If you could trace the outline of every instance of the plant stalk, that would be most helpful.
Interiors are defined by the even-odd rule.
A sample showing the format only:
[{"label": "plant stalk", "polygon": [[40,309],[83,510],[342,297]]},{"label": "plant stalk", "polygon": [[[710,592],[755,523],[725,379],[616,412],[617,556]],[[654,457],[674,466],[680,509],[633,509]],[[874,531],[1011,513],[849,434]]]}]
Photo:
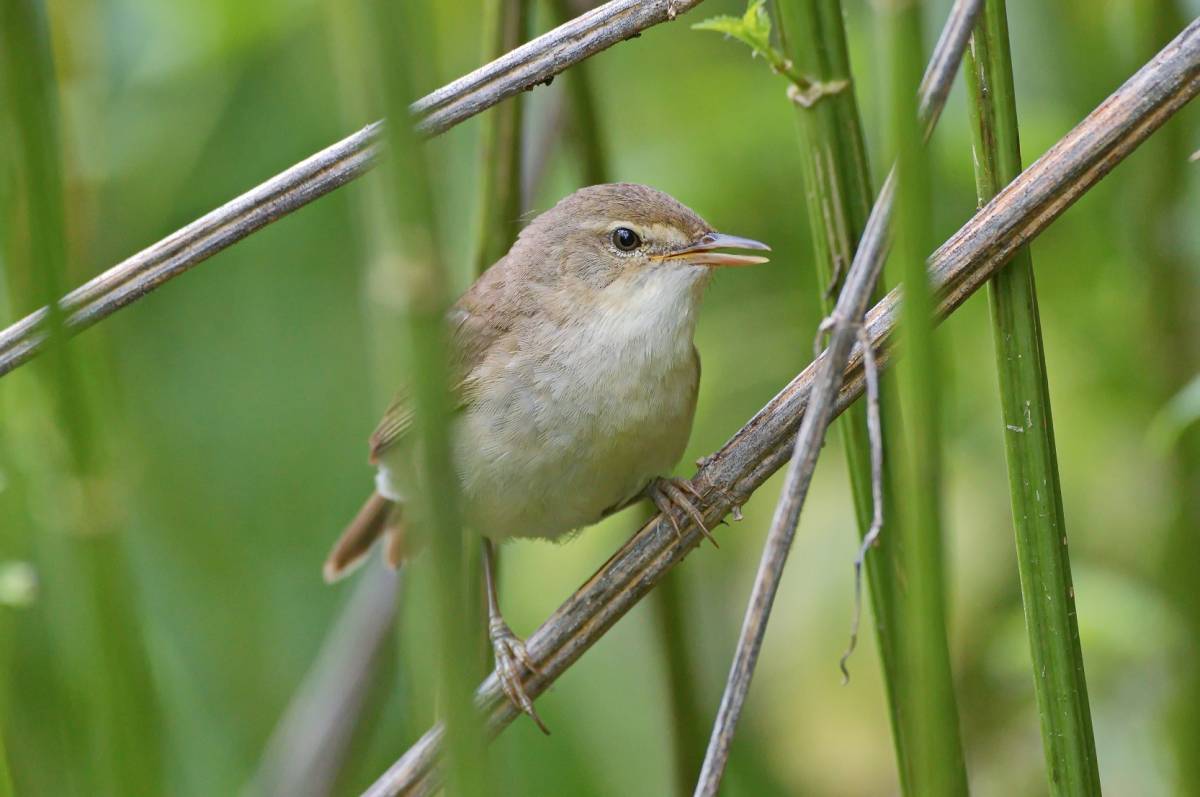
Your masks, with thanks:
[{"label": "plant stalk", "polygon": [[[806,197],[824,314],[833,312],[833,298],[852,261],[867,223],[873,198],[865,141],[849,58],[841,0],[776,0],[782,49],[801,71],[823,84],[845,83],[844,89],[807,108],[797,105],[796,116],[800,133]],[[885,533],[865,560],[891,725],[897,760],[904,760],[906,746],[898,720],[900,699],[910,692],[897,682],[895,651],[897,585],[894,549]],[[856,403],[838,422],[846,455],[860,538],[869,531],[873,517],[871,460],[865,407]],[[884,524],[896,512],[891,478],[883,478]],[[902,793],[907,793],[900,767]]]},{"label": "plant stalk", "polygon": [[[451,289],[438,247],[430,166],[423,141],[410,125],[394,124],[387,127],[389,157],[381,164],[392,228],[380,230],[376,244],[402,295],[403,334],[409,359],[418,469],[426,488],[416,494],[410,508],[414,532],[428,540],[434,572],[431,601],[434,612],[435,646],[439,680],[439,704],[445,721],[447,748],[447,791],[452,795],[475,797],[488,793],[487,760],[481,719],[473,708],[472,689],[478,658],[476,629],[464,620],[472,615],[464,586],[467,538],[463,529],[458,483],[451,452],[452,403],[448,373],[449,351],[444,319],[451,300]],[[403,119],[422,77],[435,61],[430,41],[431,19],[425,4],[393,3],[388,0],[364,0],[368,5],[385,111],[390,118]]]},{"label": "plant stalk", "polygon": [[[1030,250],[1025,246],[991,279],[989,290],[1019,572],[1050,791],[1054,795],[1099,795],[1101,788],[1077,622],[1040,322]],[[968,73],[977,192],[981,207],[1022,171],[1015,94],[1004,0],[987,0],[973,36]]]},{"label": "plant stalk", "polygon": [[904,284],[899,343],[905,354],[897,366],[898,396],[906,411],[903,429],[894,414],[888,417],[889,448],[898,459],[898,513],[889,529],[901,578],[897,616],[897,680],[906,687],[898,720],[905,743],[902,780],[915,795],[966,795],[967,782],[947,639],[941,507],[942,499],[940,405],[941,367],[934,335],[935,307],[926,269],[926,254],[933,248],[931,167],[914,107],[923,62],[919,3],[896,3],[881,12],[888,54],[889,88],[889,126],[896,155],[896,202],[894,245],[889,266]]},{"label": "plant stalk", "polygon": [[[585,186],[610,182],[612,173],[602,134],[603,126],[597,107],[597,98],[590,65],[582,60],[571,69],[565,77],[571,118],[570,127],[582,169],[582,181]],[[563,24],[571,18],[570,0],[551,0],[550,4],[557,24]]]},{"label": "plant stalk", "polygon": [[[491,109],[484,115],[481,135],[478,231],[473,274],[479,274],[505,254],[519,231],[522,208],[521,185],[521,162],[523,98],[519,96]],[[528,27],[530,13],[529,0],[484,0],[484,58],[489,62],[514,49],[519,45]]]},{"label": "plant stalk", "polygon": [[[66,758],[78,764],[67,777],[81,779],[87,792],[161,794],[165,783],[160,713],[136,595],[126,559],[123,508],[128,500],[113,451],[119,444],[121,418],[106,401],[103,365],[90,364],[66,346],[65,315],[54,305],[46,320],[47,356],[26,382],[14,383],[11,399],[23,422],[18,425],[9,419],[4,432],[21,479],[41,500],[36,511],[27,511],[26,527],[35,530],[28,541],[45,595],[19,622],[41,626],[28,635],[48,638],[49,671],[32,677],[40,679],[13,691],[19,704],[39,696],[25,711],[44,711],[44,701],[57,701],[74,720],[61,729]],[[15,176],[11,209],[14,235],[3,235],[5,270],[14,302],[27,306],[51,302],[69,282],[68,247],[85,247],[69,217],[57,79],[45,4],[36,0],[0,2],[0,112],[9,116],[4,127],[14,134],[0,155],[10,160],[0,171]],[[53,773],[27,773],[32,782],[43,783]],[[36,722],[56,721],[39,715]]]}]

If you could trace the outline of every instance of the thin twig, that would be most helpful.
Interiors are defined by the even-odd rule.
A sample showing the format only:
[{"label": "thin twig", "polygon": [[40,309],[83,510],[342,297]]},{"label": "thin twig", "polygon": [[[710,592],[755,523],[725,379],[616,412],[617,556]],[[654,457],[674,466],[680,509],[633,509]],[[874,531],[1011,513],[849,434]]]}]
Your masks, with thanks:
[{"label": "thin twig", "polygon": [[883,475],[883,447],[878,368],[873,351],[866,336],[864,328],[860,325],[856,330],[858,342],[863,353],[866,390],[868,435],[870,447],[871,487],[873,514],[869,528],[862,538],[854,563],[854,600],[853,615],[849,642],[839,661],[839,667],[843,676],[843,684],[849,684],[848,661],[856,647],[862,612],[862,574],[867,553],[878,541],[884,522]]},{"label": "thin twig", "polygon": [[[1200,91],[1200,23],[1198,19],[969,221],[930,257],[930,287],[937,299],[937,317],[943,320],[1001,268],[1018,248],[1036,236]],[[639,530],[527,640],[527,650],[543,669],[524,683],[530,696],[539,696],[704,538],[690,521],[679,538],[661,513]],[[712,528],[789,460],[797,429],[806,414],[810,392],[831,352],[827,349],[700,467],[695,483],[708,486],[709,503],[702,507],[707,525]],[[429,731],[386,771],[366,793],[374,797],[412,793],[431,786],[443,732],[439,724]],[[894,290],[868,312],[863,325],[882,368],[890,362],[901,294]],[[487,713],[490,731],[497,734],[518,715],[503,696],[494,672],[476,691],[478,706]],[[843,412],[864,390],[862,350],[854,350],[844,371],[832,414]]]},{"label": "thin twig", "polygon": [[[871,212],[865,233],[831,316],[822,326],[831,328],[830,342],[798,435],[787,476],[770,527],[736,649],[695,794],[709,796],[717,793],[727,761],[734,733],[757,662],[771,609],[830,421],[847,362],[858,336],[862,319],[882,269],[895,193],[894,168]],[[981,0],[957,0],[952,10],[920,88],[920,122],[924,130],[931,131],[942,109],[967,44],[974,21],[982,5]]]},{"label": "thin twig", "polygon": [[[822,287],[823,312],[830,313],[852,261],[875,199],[848,49],[842,0],[775,0],[781,45],[800,68],[826,82],[844,78],[852,82],[846,90],[796,114],[802,132],[803,166],[816,261],[827,265]],[[893,545],[873,555],[861,577],[870,583],[870,596],[876,621],[873,625],[888,706],[895,755],[899,764],[908,760],[907,717],[913,716],[914,692],[903,680],[897,661],[897,637],[901,630],[889,619],[900,604],[902,579],[895,565],[897,550]],[[840,422],[859,543],[892,512],[896,502],[890,481],[872,477],[872,462],[882,462],[882,444],[874,451],[867,406],[855,406]],[[901,795],[914,794],[907,781],[905,767],[897,766]],[[861,617],[862,581],[856,589],[856,617]],[[818,338],[818,353],[824,345],[824,335]],[[892,406],[893,415],[898,418],[899,406]]]},{"label": "thin twig", "polygon": [[[62,298],[59,303],[66,333],[75,335],[259,229],[366,173],[376,164],[382,143],[382,122],[375,122],[259,185],[122,262]],[[558,27],[413,103],[410,110],[420,133],[433,137],[511,96],[547,82],[573,64],[697,6],[703,0],[613,0]],[[40,309],[0,333],[0,377],[37,355],[48,341],[48,308]]]}]

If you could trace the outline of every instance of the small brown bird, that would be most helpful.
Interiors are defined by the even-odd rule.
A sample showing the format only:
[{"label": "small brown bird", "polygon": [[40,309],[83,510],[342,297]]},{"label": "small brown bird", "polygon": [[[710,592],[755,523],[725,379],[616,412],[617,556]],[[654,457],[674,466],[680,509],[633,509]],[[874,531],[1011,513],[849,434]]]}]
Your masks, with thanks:
[{"label": "small brown bird", "polygon": [[[770,249],[760,242],[716,233],[702,218],[663,192],[637,184],[607,184],[582,188],[530,222],[506,255],[483,274],[448,313],[452,354],[451,377],[459,407],[454,433],[454,451],[467,526],[482,535],[490,635],[501,683],[511,700],[545,729],[522,685],[522,667],[537,668],[500,614],[495,590],[493,543],[515,537],[560,538],[646,496],[676,523],[676,512],[688,512],[703,530],[702,517],[688,496],[701,496],[688,480],[664,478],[680,460],[691,432],[701,367],[692,339],[699,304],[714,267],[766,263],[765,257],[723,253],[718,249]],[[370,462],[377,466],[376,490],[333,547],[323,569],[327,581],[336,580],[363,558],[377,538],[385,538],[385,560],[395,568],[414,551],[401,507],[419,485],[409,430],[412,415],[402,391],[392,404],[370,440]]]}]

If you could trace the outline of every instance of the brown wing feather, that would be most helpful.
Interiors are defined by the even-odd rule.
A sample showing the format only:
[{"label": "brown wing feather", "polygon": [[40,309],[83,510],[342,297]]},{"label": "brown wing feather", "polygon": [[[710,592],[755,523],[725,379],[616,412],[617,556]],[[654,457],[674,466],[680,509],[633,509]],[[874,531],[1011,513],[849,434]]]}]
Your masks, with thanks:
[{"label": "brown wing feather", "polygon": [[406,391],[401,390],[392,400],[379,423],[369,439],[369,460],[371,464],[376,464],[381,454],[405,434],[411,425],[412,421],[412,412],[410,408]]},{"label": "brown wing feather", "polygon": [[[512,289],[521,281],[521,275],[514,274],[507,255],[484,273],[447,313],[451,351],[450,374],[453,391],[459,410],[471,404],[471,374],[482,361],[495,342],[511,331],[513,319],[530,311],[527,301]],[[407,390],[402,389],[392,401],[370,439],[370,462],[375,465],[381,455],[407,434],[412,424],[413,413]]]}]

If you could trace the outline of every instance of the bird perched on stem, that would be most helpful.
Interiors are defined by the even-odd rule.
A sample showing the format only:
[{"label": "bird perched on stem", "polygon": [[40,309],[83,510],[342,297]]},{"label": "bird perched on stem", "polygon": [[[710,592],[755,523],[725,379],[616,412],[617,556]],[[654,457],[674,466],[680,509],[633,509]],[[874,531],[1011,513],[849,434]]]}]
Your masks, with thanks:
[{"label": "bird perched on stem", "polygon": [[[516,537],[558,539],[645,496],[677,525],[684,512],[707,534],[697,503],[704,492],[687,480],[666,478],[683,454],[692,427],[701,366],[692,338],[701,297],[715,267],[766,263],[765,257],[719,251],[725,249],[769,250],[763,243],[718,233],[694,212],[661,191],[637,184],[605,184],[580,189],[532,221],[505,255],[480,276],[448,313],[453,394],[459,406],[454,429],[454,452],[467,526],[482,535],[490,634],[500,681],[511,701],[545,730],[523,686],[523,670],[538,668],[501,616],[495,591],[493,543]],[[377,466],[376,490],[333,547],[323,569],[327,581],[336,580],[364,557],[378,538],[384,541],[385,560],[395,568],[419,548],[419,533],[403,514],[405,498],[421,488],[410,434],[411,412],[402,391],[389,408],[370,441],[370,461]]]}]

